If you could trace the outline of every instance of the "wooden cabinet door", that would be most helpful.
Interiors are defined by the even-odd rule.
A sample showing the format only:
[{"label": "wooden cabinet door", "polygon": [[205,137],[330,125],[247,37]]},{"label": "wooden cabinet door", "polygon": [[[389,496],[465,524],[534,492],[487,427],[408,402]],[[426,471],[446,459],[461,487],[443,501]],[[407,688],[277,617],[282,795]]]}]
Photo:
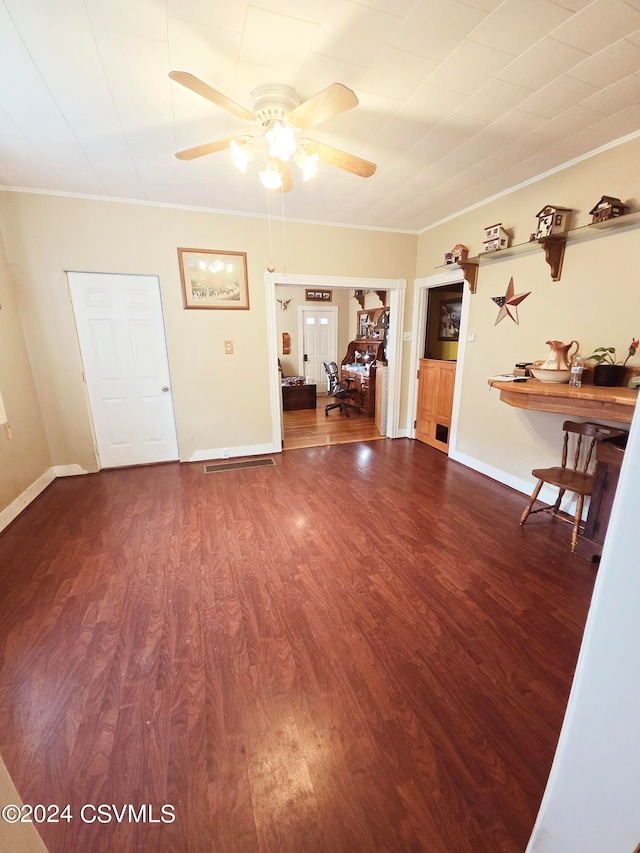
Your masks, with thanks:
[{"label": "wooden cabinet door", "polygon": [[418,400],[416,424],[416,439],[445,452],[448,452],[456,362],[430,359],[421,359],[420,364],[418,388]]}]

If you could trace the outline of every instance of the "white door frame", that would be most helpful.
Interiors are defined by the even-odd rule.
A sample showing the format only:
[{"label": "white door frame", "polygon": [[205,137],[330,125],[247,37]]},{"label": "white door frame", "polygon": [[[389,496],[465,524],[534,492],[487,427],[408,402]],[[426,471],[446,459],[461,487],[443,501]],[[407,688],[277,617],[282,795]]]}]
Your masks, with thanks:
[{"label": "white door frame", "polygon": [[330,312],[333,316],[332,320],[333,328],[332,353],[336,356],[333,360],[337,361],[338,337],[338,314],[339,306],[326,306],[322,308],[318,305],[308,305],[298,305],[297,319],[298,325],[297,331],[298,337],[298,375],[302,376],[306,376],[306,372],[304,358],[304,324],[303,319],[304,313],[323,312]]},{"label": "white door frame", "polygon": [[264,272],[267,324],[267,334],[271,407],[272,437],[274,452],[282,452],[282,440],[281,385],[278,370],[278,354],[275,285],[298,285],[316,289],[330,288],[376,290],[389,290],[391,319],[387,350],[389,361],[389,388],[387,430],[386,437],[395,438],[399,433],[400,392],[402,365],[402,345],[405,307],[406,279],[381,279]]},{"label": "white door frame", "polygon": [[468,282],[464,278],[463,270],[456,266],[449,271],[414,280],[414,292],[412,338],[410,358],[408,397],[408,436],[415,440],[418,396],[418,379],[419,361],[424,351],[428,301],[428,291],[433,288],[449,285],[464,283],[462,300],[457,365],[455,380],[451,426],[449,434],[449,456],[453,456],[456,449],[462,378],[466,350],[467,330],[471,293]]}]

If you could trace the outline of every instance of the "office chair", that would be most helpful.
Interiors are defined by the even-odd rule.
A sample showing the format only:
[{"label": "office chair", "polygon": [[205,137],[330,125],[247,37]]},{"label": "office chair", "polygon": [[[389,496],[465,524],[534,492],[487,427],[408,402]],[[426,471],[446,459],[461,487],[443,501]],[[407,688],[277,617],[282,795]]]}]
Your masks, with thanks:
[{"label": "office chair", "polygon": [[329,385],[328,390],[328,396],[334,398],[336,402],[329,404],[325,406],[325,415],[328,416],[329,411],[335,408],[339,408],[340,412],[350,416],[350,408],[359,411],[359,407],[351,402],[357,391],[352,386],[354,379],[350,377],[346,383],[341,382],[337,365],[335,362],[330,362],[324,361],[323,365],[328,378]]},{"label": "office chair", "polygon": [[[563,425],[564,435],[560,467],[533,470],[532,474],[538,480],[527,506],[521,516],[520,525],[524,525],[530,514],[544,511],[562,520],[573,524],[571,551],[575,551],[577,543],[585,496],[591,496],[595,478],[595,470],[597,463],[594,452],[597,443],[605,439],[613,438],[623,435],[626,431],[591,422],[579,423],[566,420]],[[559,492],[556,502],[552,505],[546,505],[536,509],[532,509],[544,482],[559,488]],[[566,491],[572,492],[577,496],[574,516],[560,514],[560,503]],[[570,450],[570,439],[574,445]]]}]

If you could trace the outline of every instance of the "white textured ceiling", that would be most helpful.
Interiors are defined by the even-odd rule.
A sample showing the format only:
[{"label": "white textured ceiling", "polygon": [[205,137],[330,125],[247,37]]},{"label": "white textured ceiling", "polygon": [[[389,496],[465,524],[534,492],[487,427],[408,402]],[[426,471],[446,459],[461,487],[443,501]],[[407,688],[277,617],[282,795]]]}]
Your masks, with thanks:
[{"label": "white textured ceiling", "polygon": [[[227,150],[188,162],[177,161],[173,152],[244,131],[250,127],[167,77],[170,69],[188,71],[249,108],[255,86],[270,82],[289,84],[305,99],[336,81],[355,90],[360,106],[311,129],[308,136],[378,163],[377,173],[367,180],[323,164],[316,179],[304,185],[294,166],[294,190],[283,197],[285,217],[415,231],[640,129],[640,0],[307,0],[1,0],[0,13],[0,186],[262,214],[267,212],[266,191],[258,184],[256,160],[247,176],[235,170]],[[271,207],[281,213],[281,196],[271,196]]]}]

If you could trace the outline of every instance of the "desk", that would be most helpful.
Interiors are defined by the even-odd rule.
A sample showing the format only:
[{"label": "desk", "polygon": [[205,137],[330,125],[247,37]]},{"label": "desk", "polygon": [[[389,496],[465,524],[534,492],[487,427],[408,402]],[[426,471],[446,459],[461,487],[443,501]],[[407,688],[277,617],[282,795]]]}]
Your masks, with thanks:
[{"label": "desk", "polygon": [[604,542],[625,451],[628,434],[614,439],[606,439],[598,443],[596,447],[597,469],[585,528],[577,543],[576,553],[592,562],[599,562]]},{"label": "desk", "polygon": [[282,393],[283,411],[288,411],[310,409],[316,409],[316,384],[288,385],[282,384]]},{"label": "desk", "polygon": [[359,411],[369,417],[375,417],[375,397],[376,381],[375,377],[376,361],[382,357],[384,352],[384,339],[363,338],[354,340],[349,343],[346,354],[341,363],[340,370],[340,378],[342,383],[352,380],[351,385],[355,392],[352,399],[353,404],[358,407]]},{"label": "desk", "polygon": [[343,365],[340,369],[340,376],[341,382],[345,383],[351,379],[351,386],[355,392],[351,402],[364,414],[369,417],[374,417],[375,413],[375,373],[376,369],[373,364],[366,371],[359,367],[352,368],[350,365]]},{"label": "desk", "polygon": [[500,399],[509,405],[525,409],[607,420],[627,424],[631,423],[638,395],[638,390],[625,387],[607,387],[584,384],[578,388],[563,384],[548,383],[530,377],[526,382],[502,382],[490,379],[488,384],[500,391]]}]

